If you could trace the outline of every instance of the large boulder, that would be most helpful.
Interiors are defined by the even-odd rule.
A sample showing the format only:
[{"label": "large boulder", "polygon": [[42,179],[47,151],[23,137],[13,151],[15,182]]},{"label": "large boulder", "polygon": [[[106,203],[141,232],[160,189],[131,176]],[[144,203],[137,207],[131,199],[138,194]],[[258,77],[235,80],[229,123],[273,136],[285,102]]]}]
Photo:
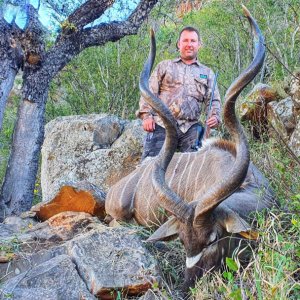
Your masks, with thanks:
[{"label": "large boulder", "polygon": [[42,149],[41,182],[43,201],[47,201],[52,200],[62,186],[70,183],[74,183],[85,180],[101,188],[106,192],[110,186],[135,169],[139,162],[142,150],[143,139],[144,133],[142,129],[140,121],[124,121],[115,116],[111,116],[104,114],[95,115],[90,115],[59,117],[53,120],[46,125],[44,143]]},{"label": "large boulder", "polygon": [[138,228],[127,228],[122,226],[108,227],[95,218],[86,213],[70,212],[63,212],[42,223],[36,224],[20,231],[15,226],[9,235],[6,224],[0,224],[1,248],[7,252],[8,261],[0,264],[0,297],[12,299],[96,299],[115,299],[119,296],[137,296],[144,293],[153,286],[158,286],[160,278],[156,261],[146,248],[138,235]]},{"label": "large boulder", "polygon": [[279,96],[276,90],[270,86],[266,84],[259,83],[255,86],[245,98],[241,104],[240,107],[241,121],[249,121],[252,127],[253,134],[256,138],[260,138],[267,130],[267,105],[269,102],[277,100]]},{"label": "large boulder", "polygon": [[282,100],[278,102],[275,101],[268,103],[267,107],[268,111],[268,119],[272,127],[270,131],[274,130],[276,131],[275,136],[279,134],[285,141],[288,141],[295,128],[295,118],[293,114],[293,102],[290,96],[287,98]]},{"label": "large boulder", "polygon": [[278,102],[274,101],[267,104],[267,112],[268,120],[270,125],[270,134],[273,135],[277,139],[282,139],[290,148],[296,156],[300,157],[300,71],[295,71],[285,88],[285,92],[289,95],[289,97]]}]

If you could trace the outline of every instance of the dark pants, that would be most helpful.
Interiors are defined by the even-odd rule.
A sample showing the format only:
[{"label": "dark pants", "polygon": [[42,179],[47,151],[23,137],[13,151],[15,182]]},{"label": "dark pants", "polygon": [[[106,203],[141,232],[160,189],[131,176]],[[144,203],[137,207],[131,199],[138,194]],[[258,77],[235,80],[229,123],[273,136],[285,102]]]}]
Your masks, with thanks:
[{"label": "dark pants", "polygon": [[[143,160],[147,157],[157,156],[163,145],[165,138],[165,129],[162,127],[156,124],[155,130],[152,132],[148,132],[144,141],[144,149],[141,160]],[[177,150],[180,152],[192,152],[197,151],[196,142],[199,136],[199,124],[193,124],[186,133],[182,133],[179,129],[178,139],[178,143]]]}]

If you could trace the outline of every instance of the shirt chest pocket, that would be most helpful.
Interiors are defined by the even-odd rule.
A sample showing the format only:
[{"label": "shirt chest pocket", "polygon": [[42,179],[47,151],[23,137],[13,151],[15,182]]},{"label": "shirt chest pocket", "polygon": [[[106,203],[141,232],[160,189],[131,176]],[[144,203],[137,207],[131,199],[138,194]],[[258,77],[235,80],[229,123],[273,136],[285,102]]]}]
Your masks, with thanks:
[{"label": "shirt chest pocket", "polygon": [[182,84],[181,80],[176,75],[178,74],[173,74],[169,72],[167,72],[164,77],[162,83],[163,90],[171,90],[178,86],[178,85]]},{"label": "shirt chest pocket", "polygon": [[196,93],[196,98],[200,100],[198,101],[203,101],[207,94],[208,86],[207,78],[202,78],[194,77],[194,83],[195,87],[194,90]]}]

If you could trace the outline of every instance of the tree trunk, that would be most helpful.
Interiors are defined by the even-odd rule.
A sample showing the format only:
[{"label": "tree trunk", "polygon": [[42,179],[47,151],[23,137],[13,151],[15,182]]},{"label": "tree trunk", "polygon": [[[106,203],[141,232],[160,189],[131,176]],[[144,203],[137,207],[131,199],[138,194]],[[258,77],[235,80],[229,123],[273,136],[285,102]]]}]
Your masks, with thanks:
[{"label": "tree trunk", "polygon": [[1,133],[3,121],[5,109],[8,97],[13,85],[15,77],[22,64],[23,60],[23,54],[22,50],[20,46],[12,37],[13,33],[18,34],[18,32],[11,32],[7,30],[7,28],[1,19],[1,14],[0,17],[0,131]]},{"label": "tree trunk", "polygon": [[3,60],[5,61],[1,61],[0,72],[0,131],[1,133],[3,121],[5,109],[8,97],[13,85],[18,69],[11,66],[13,64],[8,60]]},{"label": "tree trunk", "polygon": [[[54,45],[46,53],[43,27],[38,18],[38,11],[32,5],[28,5],[28,25],[24,32],[20,30],[20,34],[12,35],[13,27],[5,23],[0,5],[0,50],[8,44],[11,48],[12,57],[19,58],[14,60],[17,66],[23,66],[24,72],[23,76],[24,80],[22,94],[23,99],[18,112],[18,117],[14,132],[12,149],[0,197],[0,221],[7,215],[16,215],[30,208],[32,203],[35,180],[38,168],[39,156],[44,134],[44,114],[50,81],[62,68],[85,48],[116,41],[127,35],[135,34],[158,0],[141,0],[137,7],[131,14],[126,21],[98,24],[89,28],[83,28],[88,24],[99,17],[115,2],[111,0],[100,1],[96,0],[90,0],[83,3],[66,20],[65,24]],[[0,58],[5,58],[6,51],[2,51]]]},{"label": "tree trunk", "polygon": [[[40,151],[44,135],[44,118],[45,108],[49,86],[45,87],[44,83],[43,86],[39,86],[36,90],[39,90],[39,97],[35,97],[33,91],[31,94],[34,99],[39,99],[39,101],[33,102],[26,99],[23,99],[18,112],[17,122],[14,130],[12,150],[2,188],[1,199],[0,199],[5,206],[5,215],[16,215],[31,208],[36,175],[37,174]],[[26,84],[25,82],[24,88],[26,88]],[[42,97],[41,95],[41,91],[43,91]]]}]

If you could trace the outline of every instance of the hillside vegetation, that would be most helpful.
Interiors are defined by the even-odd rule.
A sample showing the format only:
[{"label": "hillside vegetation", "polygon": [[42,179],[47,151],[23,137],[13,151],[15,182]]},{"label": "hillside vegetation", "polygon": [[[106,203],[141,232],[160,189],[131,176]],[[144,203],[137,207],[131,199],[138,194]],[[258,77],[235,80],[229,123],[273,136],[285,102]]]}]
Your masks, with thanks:
[{"label": "hillside vegetation", "polygon": [[[176,9],[177,1],[163,1],[153,12],[151,17],[141,30],[137,36],[127,37],[116,43],[110,43],[102,47],[87,49],[67,66],[54,81],[52,85],[47,106],[47,121],[59,116],[78,114],[86,114],[104,112],[117,115],[134,120],[139,98],[138,81],[139,74],[148,52],[148,33],[150,25],[155,28],[158,42],[157,62],[163,59],[176,57],[177,53],[175,46],[178,32],[185,24],[199,27],[202,37],[204,46],[199,55],[199,60],[219,72],[219,87],[223,97],[230,84],[251,59],[253,50],[248,23],[242,15],[240,1],[228,0],[202,1],[201,9],[180,15]],[[281,140],[272,138],[261,140],[255,140],[248,131],[251,149],[251,159],[264,173],[269,180],[281,205],[281,209],[275,209],[265,217],[259,215],[258,222],[259,239],[252,244],[253,258],[248,265],[242,265],[236,258],[227,258],[226,263],[226,270],[205,275],[191,292],[196,299],[300,299],[300,270],[299,266],[300,256],[300,164]],[[299,0],[256,0],[244,2],[260,25],[266,39],[267,55],[263,70],[244,92],[241,98],[258,82],[267,83],[277,89],[282,98],[286,97],[284,89],[287,80],[296,69],[300,67],[300,7]],[[177,241],[168,245],[173,252],[163,254],[159,253],[164,273],[164,289],[157,294],[168,299],[175,299],[178,286],[182,275],[183,251]],[[20,96],[16,95],[10,98],[0,139],[0,175],[2,180],[5,171],[15,117]],[[37,201],[40,201],[37,181]]]}]

